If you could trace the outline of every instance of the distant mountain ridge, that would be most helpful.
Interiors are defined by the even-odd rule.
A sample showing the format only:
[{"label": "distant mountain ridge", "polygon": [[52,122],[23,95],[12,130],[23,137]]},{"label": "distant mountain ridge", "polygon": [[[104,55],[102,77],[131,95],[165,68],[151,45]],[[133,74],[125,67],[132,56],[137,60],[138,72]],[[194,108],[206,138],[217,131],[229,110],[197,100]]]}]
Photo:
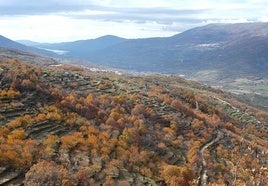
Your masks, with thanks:
[{"label": "distant mountain ridge", "polygon": [[56,55],[52,52],[46,51],[47,50],[42,50],[42,49],[30,46],[27,46],[18,42],[12,40],[5,37],[1,35],[0,36],[0,48],[12,49],[26,51],[24,52],[29,52],[48,55],[55,57],[56,56],[58,55]]},{"label": "distant mountain ridge", "polygon": [[80,40],[72,42],[68,42],[51,44],[42,44],[36,45],[37,47],[46,48],[54,50],[57,50],[68,51],[65,56],[66,57],[76,58],[81,59],[88,59],[83,57],[86,55],[89,55],[94,53],[95,52],[115,45],[123,42],[127,40],[116,36],[107,35],[107,36],[100,37],[96,39],[82,40]]},{"label": "distant mountain ridge", "polygon": [[36,46],[41,44],[41,43],[28,40],[19,40],[15,41],[17,42],[24,45],[29,46]]},{"label": "distant mountain ridge", "polygon": [[55,52],[41,49],[59,50],[64,52],[62,57],[85,60],[99,65],[141,72],[154,72],[172,74],[184,74],[191,77],[198,72],[205,70],[214,70],[218,71],[218,78],[223,79],[226,75],[239,77],[244,74],[257,74],[261,77],[265,76],[268,69],[268,23],[242,23],[238,24],[210,24],[205,26],[194,28],[171,37],[163,38],[127,39],[109,35],[94,39],[52,44],[43,44],[27,41],[21,41],[21,42],[38,48],[26,46],[1,36],[0,39],[0,47],[20,49],[26,51],[34,51],[51,55],[56,56]]},{"label": "distant mountain ridge", "polygon": [[24,45],[9,39],[5,37],[0,35],[0,47],[6,48],[17,49],[25,50],[29,50],[29,48],[28,47]]},{"label": "distant mountain ridge", "polygon": [[[32,51],[36,51],[43,54],[45,52],[39,48],[52,50],[45,53],[50,55],[71,59],[73,63],[80,63],[76,59],[90,62],[92,64],[120,69],[129,70],[136,72],[148,72],[180,75],[224,89],[241,95],[245,95],[245,99],[249,102],[268,108],[268,27],[268,23],[242,23],[238,24],[211,24],[189,30],[171,37],[163,38],[127,39],[109,35],[94,39],[71,42],[51,44],[40,44],[35,46],[40,48],[26,47],[1,36],[0,47],[14,47],[21,50]],[[54,54],[57,50],[63,55]],[[4,51],[2,56],[6,56]]]},{"label": "distant mountain ridge", "polygon": [[268,23],[243,23],[239,24],[213,24],[191,29],[182,33],[166,38],[127,39],[119,38],[115,36],[105,36],[100,38],[88,40],[54,44],[46,44],[40,46],[45,48],[69,51],[64,56],[70,58],[76,58],[84,60],[88,60],[99,65],[104,65],[117,68],[136,71],[144,71],[174,74],[192,74],[200,70],[215,69],[220,70],[221,75],[226,75],[227,72],[233,75],[237,75],[245,73],[250,74],[254,74],[258,73],[262,75],[266,73],[268,69]]}]

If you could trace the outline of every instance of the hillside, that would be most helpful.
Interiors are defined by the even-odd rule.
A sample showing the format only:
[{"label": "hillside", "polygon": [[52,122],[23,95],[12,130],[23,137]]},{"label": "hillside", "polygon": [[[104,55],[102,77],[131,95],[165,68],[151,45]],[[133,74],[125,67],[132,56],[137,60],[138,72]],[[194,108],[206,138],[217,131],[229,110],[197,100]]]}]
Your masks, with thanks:
[{"label": "hillside", "polygon": [[[138,72],[153,72],[155,73],[183,75],[188,78],[224,89],[240,95],[249,102],[264,108],[268,108],[268,78],[267,74],[268,68],[268,23],[242,23],[240,24],[212,24],[192,29],[168,38],[127,39],[120,39],[109,36],[91,40],[45,45],[46,48],[68,51],[64,56],[69,58],[86,60],[96,64]],[[115,39],[117,42],[110,41]]]},{"label": "hillside", "polygon": [[15,50],[23,51],[25,52],[32,53],[32,55],[43,54],[43,55],[47,55],[55,57],[58,56],[53,52],[51,52],[46,50],[42,50],[42,49],[30,46],[27,46],[18,42],[12,40],[0,35],[0,48]]},{"label": "hillside", "polygon": [[17,42],[26,46],[34,46],[32,47],[36,46],[41,45],[41,43],[28,40],[18,40],[15,42]]},{"label": "hillside", "polygon": [[21,50],[14,49],[2,48],[0,46],[0,60],[10,60],[15,58],[21,61],[26,62],[33,64],[46,65],[54,65],[58,64],[58,63],[63,60],[58,59],[43,55],[37,54],[38,53],[29,52]]},{"label": "hillside", "polygon": [[0,185],[37,185],[167,185],[255,185],[263,185],[267,184],[268,150],[267,142],[268,138],[268,113],[253,107],[237,100],[230,94],[193,81],[187,81],[177,76],[145,75],[141,76],[125,75],[117,75],[112,72],[93,72],[88,69],[64,64],[52,65],[40,64],[33,61],[27,63],[16,60],[1,60],[0,65],[0,159],[1,163],[0,172]]},{"label": "hillside", "polygon": [[66,56],[90,61],[102,65],[136,71],[144,71],[174,74],[180,74],[191,75],[202,70],[219,70],[219,79],[226,77],[226,72],[234,77],[239,77],[248,74],[254,74],[258,73],[260,77],[267,76],[266,74],[268,67],[267,61],[268,57],[266,52],[268,47],[268,23],[242,23],[240,24],[212,24],[205,26],[192,29],[168,38],[127,39],[117,38],[114,36],[107,36],[100,38],[89,40],[55,44],[51,44],[43,45],[47,48],[69,51]]},{"label": "hillside", "polygon": [[42,44],[36,45],[37,47],[50,49],[55,50],[57,50],[66,51],[66,53],[60,57],[67,57],[72,58],[86,60],[85,55],[88,56],[96,52],[97,51],[110,47],[112,47],[116,45],[125,41],[125,39],[118,37],[108,35],[110,36],[105,36],[95,39],[86,40],[82,40],[71,42],[60,43],[52,44]]}]

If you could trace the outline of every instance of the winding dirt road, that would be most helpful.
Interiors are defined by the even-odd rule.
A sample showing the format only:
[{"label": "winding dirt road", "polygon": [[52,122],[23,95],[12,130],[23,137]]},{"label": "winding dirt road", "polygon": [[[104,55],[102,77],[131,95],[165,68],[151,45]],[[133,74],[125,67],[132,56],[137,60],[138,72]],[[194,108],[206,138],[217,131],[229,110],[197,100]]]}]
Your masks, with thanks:
[{"label": "winding dirt road", "polygon": [[212,145],[218,141],[222,138],[224,133],[221,131],[217,131],[217,136],[209,142],[202,147],[200,151],[200,153],[202,164],[202,168],[200,173],[200,177],[199,184],[201,186],[207,186],[207,178],[208,180],[207,171],[207,165],[206,161],[204,157],[204,152],[208,147]]}]

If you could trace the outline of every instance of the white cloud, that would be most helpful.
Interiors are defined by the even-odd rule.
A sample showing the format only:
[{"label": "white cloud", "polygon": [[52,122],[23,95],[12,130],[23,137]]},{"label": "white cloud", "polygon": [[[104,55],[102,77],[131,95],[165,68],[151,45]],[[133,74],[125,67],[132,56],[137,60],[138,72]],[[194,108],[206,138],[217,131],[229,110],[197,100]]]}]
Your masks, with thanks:
[{"label": "white cloud", "polygon": [[142,24],[136,23],[129,21],[124,22],[124,24],[117,22],[110,22],[98,20],[94,20],[80,19],[76,20],[68,17],[51,15],[44,15],[40,16],[19,16],[11,18],[10,17],[0,18],[1,34],[7,37],[15,40],[26,39],[42,42],[59,42],[79,40],[83,39],[96,38],[107,34],[116,35],[127,38],[147,37],[162,36],[171,36],[177,33],[174,31],[169,31],[163,32],[163,25],[159,24],[155,22],[146,22]]},{"label": "white cloud", "polygon": [[192,0],[63,0],[48,0],[44,1],[30,0],[0,0],[0,21],[1,29],[0,34],[15,39],[27,39],[44,42],[67,41],[81,39],[95,38],[104,35],[110,34],[128,38],[152,37],[157,36],[169,36],[183,31],[192,27],[199,26],[209,23],[230,23],[260,21],[268,21],[267,9],[268,5],[268,0],[204,0],[200,1]]}]

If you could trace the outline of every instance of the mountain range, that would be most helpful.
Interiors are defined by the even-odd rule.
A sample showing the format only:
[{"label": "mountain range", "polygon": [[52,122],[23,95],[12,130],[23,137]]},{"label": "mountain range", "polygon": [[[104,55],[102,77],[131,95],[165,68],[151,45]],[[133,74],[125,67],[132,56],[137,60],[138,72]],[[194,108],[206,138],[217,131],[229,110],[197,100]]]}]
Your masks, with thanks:
[{"label": "mountain range", "polygon": [[72,58],[90,61],[97,64],[112,67],[141,72],[153,72],[173,74],[181,74],[190,75],[202,70],[215,70],[219,71],[219,78],[230,75],[238,77],[242,74],[252,74],[262,76],[266,75],[268,68],[268,55],[267,51],[268,47],[268,23],[245,23],[241,24],[211,24],[206,26],[195,28],[173,36],[165,38],[125,39],[114,36],[106,36],[95,39],[63,43],[49,44],[44,44],[36,45],[42,48],[57,50],[68,51],[62,57]]},{"label": "mountain range", "polygon": [[13,49],[18,50],[31,53],[34,54],[40,54],[47,55],[55,57],[57,57],[57,55],[53,52],[46,50],[41,49],[37,47],[30,46],[26,46],[30,43],[28,41],[27,45],[14,41],[1,35],[0,36],[0,48],[15,50]]},{"label": "mountain range", "polygon": [[[190,30],[184,33],[168,38],[157,38],[129,40],[112,36],[106,36],[97,39],[52,45],[48,44],[28,43],[37,47],[42,56],[32,47],[26,47],[1,36],[0,44],[0,185],[105,185],[234,185],[256,185],[265,186],[268,181],[268,111],[250,104],[254,97],[246,102],[235,94],[194,81],[187,80],[176,75],[167,75],[143,73],[119,73],[111,68],[95,67],[76,60],[65,60],[44,55],[43,53],[65,51],[60,56],[77,59],[71,49],[98,58],[113,55],[115,59],[124,55],[126,59],[113,64],[126,64],[133,65],[135,71],[146,71],[145,67],[153,69],[156,64],[163,64],[158,69],[174,69],[173,73],[188,72],[191,77],[207,79],[220,85],[224,82],[229,86],[233,85],[243,94],[243,87],[252,88],[260,103],[268,102],[268,83],[265,54],[266,46],[266,29],[262,24],[250,25],[211,25]],[[144,63],[132,63],[127,60],[133,58],[135,54],[138,61],[144,58]],[[175,63],[178,56],[181,62]],[[245,31],[251,25],[251,30]],[[149,61],[153,59],[157,62]]]},{"label": "mountain range", "polygon": [[159,38],[131,39],[126,39],[110,35],[101,37],[96,39],[83,40],[71,42],[57,43],[38,43],[30,41],[20,41],[22,44],[15,42],[1,36],[0,46],[17,49],[36,52],[59,57],[69,59],[77,59],[90,62],[94,64],[138,72],[148,72],[168,74],[180,75],[231,91],[242,95],[247,94],[251,98],[246,98],[248,102],[256,103],[266,107],[268,106],[268,61],[268,23],[242,23],[238,24],[210,24],[205,26],[194,28],[171,37]]}]

